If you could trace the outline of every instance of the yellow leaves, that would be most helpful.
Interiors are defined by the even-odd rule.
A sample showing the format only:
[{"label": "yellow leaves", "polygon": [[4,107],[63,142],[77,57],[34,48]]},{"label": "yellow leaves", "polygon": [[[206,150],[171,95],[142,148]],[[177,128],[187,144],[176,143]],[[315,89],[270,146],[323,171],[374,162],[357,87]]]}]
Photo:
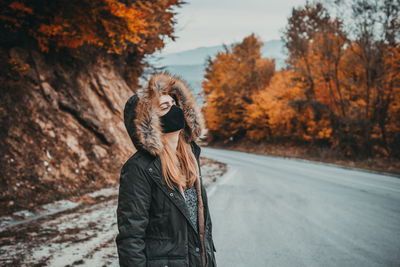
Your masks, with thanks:
[{"label": "yellow leaves", "polygon": [[[304,108],[300,113],[289,105],[293,101],[304,99],[301,89],[293,81],[295,74],[289,71],[283,70],[274,74],[269,86],[254,94],[252,98],[253,103],[248,106],[246,110],[247,135],[250,139],[255,140],[284,137],[298,137],[304,140],[311,141],[318,139],[331,139],[333,130],[330,124],[330,120],[326,114],[323,114],[321,118],[317,119],[311,106]],[[293,120],[297,121],[299,124],[293,126]],[[293,133],[293,128],[296,131]]]},{"label": "yellow leaves", "polygon": [[21,11],[25,12],[29,14],[33,14],[33,10],[22,3],[18,2],[14,2],[10,3],[9,7],[12,9],[19,11]]},{"label": "yellow leaves", "polygon": [[125,18],[132,22],[136,22],[138,24],[137,22],[141,19],[145,17],[145,13],[142,12],[136,9],[134,5],[132,5],[129,7],[125,5],[125,4],[118,1],[110,0],[106,0],[110,8],[111,14],[121,18]]},{"label": "yellow leaves", "polygon": [[22,60],[18,59],[12,58],[8,60],[11,67],[11,70],[18,72],[18,73],[23,75],[26,74],[27,71],[29,67],[29,64],[25,63]]},{"label": "yellow leaves", "polygon": [[[38,30],[40,34],[56,41],[58,47],[62,47],[77,48],[85,44],[94,44],[102,47],[108,45],[108,53],[115,53],[119,54],[126,49],[128,43],[136,44],[141,41],[139,34],[143,32],[145,28],[144,13],[136,10],[134,4],[129,7],[120,2],[112,0],[106,0],[107,6],[99,7],[98,14],[109,11],[115,18],[106,17],[99,17],[99,20],[104,27],[109,40],[104,39],[95,29],[96,25],[85,23],[87,19],[84,14],[77,12],[77,16],[73,19],[66,20],[61,17],[56,17],[51,24],[41,24]],[[45,48],[47,44],[41,40],[41,47]]]},{"label": "yellow leaves", "polygon": [[315,115],[315,111],[311,107],[307,107],[301,114],[296,114],[297,118],[301,124],[306,128],[303,132],[301,127],[299,130],[300,137],[304,140],[310,141],[319,140],[332,140],[332,135],[333,129],[329,118],[326,114],[322,114],[321,118],[317,119]]},{"label": "yellow leaves", "polygon": [[285,130],[289,128],[290,121],[294,114],[292,110],[288,105],[289,102],[297,96],[293,95],[292,89],[290,86],[290,81],[291,73],[288,71],[280,71],[275,74],[272,79],[269,86],[266,87],[253,95],[252,99],[253,103],[248,106],[246,110],[246,118],[247,128],[249,129],[248,134],[249,138],[256,140],[262,137],[265,138],[283,135]]},{"label": "yellow leaves", "polygon": [[9,0],[11,4],[5,4],[0,14],[0,21],[4,24],[4,28],[11,32],[29,33],[29,35],[37,40],[40,50],[44,52],[49,51],[50,47],[57,49],[63,47],[74,49],[88,44],[97,46],[110,53],[122,54],[124,51],[144,54],[153,52],[157,49],[161,49],[164,45],[164,35],[172,38],[173,26],[176,22],[173,19],[175,14],[170,7],[175,5],[179,6],[183,3],[175,0],[161,1],[146,1],[142,0],[126,2],[117,0],[103,0],[93,1],[89,0],[75,1],[51,1],[51,4],[39,6],[37,2],[28,0],[14,1]]},{"label": "yellow leaves", "polygon": [[11,3],[7,4],[11,0],[3,2],[0,11],[0,23],[2,26],[2,31],[7,30],[11,32],[18,32],[25,24],[29,22],[33,14],[33,9],[29,7],[23,3],[19,1],[12,1]]},{"label": "yellow leaves", "polygon": [[48,52],[49,50],[48,44],[49,42],[48,38],[40,36],[36,36],[38,35],[35,36],[38,42],[39,49],[43,52]]},{"label": "yellow leaves", "polygon": [[43,34],[49,36],[55,36],[63,33],[64,29],[63,25],[47,25],[43,24],[39,27],[38,31]]},{"label": "yellow leaves", "polygon": [[322,128],[318,133],[317,138],[320,139],[329,139],[331,137],[332,129],[333,128]]},{"label": "yellow leaves", "polygon": [[110,20],[101,19],[102,23],[107,30],[108,36],[113,39],[112,46],[112,51],[119,54],[127,47],[128,43],[136,44],[140,43],[141,39],[139,35],[147,33],[146,26],[146,19],[145,21],[146,14],[138,9],[134,4],[128,6],[118,1],[112,0],[106,0],[107,3],[110,9],[111,14],[121,19],[121,21],[116,23],[114,21]]},{"label": "yellow leaves", "polygon": [[[206,69],[205,80],[202,84],[207,103],[206,112],[206,121],[215,120],[215,116],[219,116],[218,120],[222,123],[218,125],[211,122],[209,124],[215,126],[219,133],[224,136],[229,137],[235,134],[243,131],[246,127],[246,110],[252,99],[252,94],[267,86],[275,70],[274,60],[261,58],[260,49],[261,43],[257,37],[253,34],[243,39],[242,43],[236,45],[229,49],[226,46],[225,51],[217,54],[214,60],[210,61]],[[211,110],[216,113],[211,115]]]},{"label": "yellow leaves", "polygon": [[[217,55],[207,66],[205,80],[202,85],[207,99],[207,119],[211,118],[213,130],[223,134],[243,131],[252,140],[286,138],[309,141],[342,149],[350,155],[354,152],[366,151],[373,147],[368,153],[377,153],[387,156],[389,150],[392,156],[400,155],[398,143],[400,128],[400,44],[389,35],[379,41],[366,35],[362,39],[348,40],[356,37],[346,32],[340,20],[325,14],[306,14],[312,9],[294,12],[286,32],[286,44],[289,54],[289,69],[275,73],[270,71],[273,63],[260,57],[256,38],[252,36],[245,38],[242,43]],[[324,10],[321,5],[314,10]],[[225,92],[226,96],[220,96],[219,92]]]},{"label": "yellow leaves", "polygon": [[[360,147],[365,139],[373,143],[390,144],[398,138],[400,115],[400,46],[388,48],[378,63],[385,62],[381,69],[371,68],[380,79],[372,82],[367,74],[361,60],[362,52],[355,42],[352,46],[344,46],[344,40],[335,35],[323,36],[317,33],[310,45],[310,52],[301,60],[294,61],[292,70],[282,70],[265,79],[271,63],[261,58],[256,58],[253,70],[244,59],[237,56],[234,51],[226,51],[217,55],[213,61],[208,64],[203,86],[207,105],[205,114],[208,125],[212,131],[224,136],[229,136],[244,129],[247,138],[255,141],[288,138],[324,144],[329,144],[333,147],[341,147],[351,140],[360,141]],[[379,145],[372,149],[383,155],[387,155],[388,150]],[[254,76],[263,83],[258,87],[253,81]],[[307,89],[313,86],[314,94],[306,95]],[[243,100],[247,94],[252,99],[248,102]],[[368,140],[364,136],[368,130]],[[241,55],[245,54],[243,50],[239,50]],[[369,115],[365,116],[367,106]],[[367,84],[369,89],[367,95]]]},{"label": "yellow leaves", "polygon": [[37,37],[39,44],[40,48],[44,51],[48,51],[48,47],[49,41],[54,40],[58,47],[63,47],[76,48],[81,46],[85,43],[95,43],[98,41],[94,37],[93,33],[88,29],[86,25],[82,24],[77,26],[83,34],[79,36],[76,30],[70,31],[73,26],[68,23],[64,22],[59,18],[56,18],[53,25],[41,24],[39,28]]}]

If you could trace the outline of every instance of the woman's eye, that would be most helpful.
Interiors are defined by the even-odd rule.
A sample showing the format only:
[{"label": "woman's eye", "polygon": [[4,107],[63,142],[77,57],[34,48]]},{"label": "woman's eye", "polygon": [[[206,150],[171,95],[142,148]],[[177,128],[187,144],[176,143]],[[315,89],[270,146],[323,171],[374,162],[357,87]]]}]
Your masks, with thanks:
[{"label": "woman's eye", "polygon": [[173,104],[168,105],[164,104],[160,106],[161,110],[165,110],[169,108],[169,106],[174,105],[176,105],[175,99],[174,101],[173,99],[171,103]]}]

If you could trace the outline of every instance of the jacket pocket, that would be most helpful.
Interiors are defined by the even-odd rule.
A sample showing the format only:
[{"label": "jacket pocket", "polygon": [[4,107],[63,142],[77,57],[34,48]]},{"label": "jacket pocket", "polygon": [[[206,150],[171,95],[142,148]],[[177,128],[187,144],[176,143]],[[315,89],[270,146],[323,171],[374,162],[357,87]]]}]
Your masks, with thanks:
[{"label": "jacket pocket", "polygon": [[161,260],[168,255],[168,254],[171,249],[171,245],[172,243],[170,239],[158,238],[154,238],[146,237],[145,240],[145,247],[146,255],[149,260]]}]

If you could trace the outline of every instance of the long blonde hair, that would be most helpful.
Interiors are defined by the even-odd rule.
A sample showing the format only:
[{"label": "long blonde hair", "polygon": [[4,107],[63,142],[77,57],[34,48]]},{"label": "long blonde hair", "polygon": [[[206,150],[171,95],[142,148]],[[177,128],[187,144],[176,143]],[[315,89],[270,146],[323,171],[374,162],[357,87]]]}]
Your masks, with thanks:
[{"label": "long blonde hair", "polygon": [[[188,188],[192,187],[199,175],[198,165],[195,156],[192,151],[191,145],[184,140],[183,134],[183,130],[180,130],[177,147],[176,153],[167,140],[162,136],[162,140],[164,147],[163,151],[159,155],[161,161],[162,171],[163,175],[168,186],[173,190],[173,186],[172,182],[174,182],[179,186],[183,188],[187,187]],[[179,167],[179,162],[181,163],[181,167]]]}]

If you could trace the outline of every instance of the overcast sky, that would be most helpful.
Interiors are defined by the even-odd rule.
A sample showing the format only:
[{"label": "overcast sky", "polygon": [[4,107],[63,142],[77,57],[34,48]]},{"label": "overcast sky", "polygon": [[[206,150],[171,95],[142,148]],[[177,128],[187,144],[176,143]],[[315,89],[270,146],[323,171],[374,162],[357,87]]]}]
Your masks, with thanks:
[{"label": "overcast sky", "polygon": [[187,0],[187,3],[180,8],[174,9],[178,13],[176,17],[178,23],[175,26],[175,35],[178,37],[175,42],[168,41],[162,53],[171,53],[195,48],[203,46],[212,46],[231,43],[240,41],[253,32],[259,36],[264,41],[268,41],[274,39],[280,39],[282,31],[287,23],[287,19],[291,13],[292,7],[297,7],[305,4],[307,0],[240,0]]}]

